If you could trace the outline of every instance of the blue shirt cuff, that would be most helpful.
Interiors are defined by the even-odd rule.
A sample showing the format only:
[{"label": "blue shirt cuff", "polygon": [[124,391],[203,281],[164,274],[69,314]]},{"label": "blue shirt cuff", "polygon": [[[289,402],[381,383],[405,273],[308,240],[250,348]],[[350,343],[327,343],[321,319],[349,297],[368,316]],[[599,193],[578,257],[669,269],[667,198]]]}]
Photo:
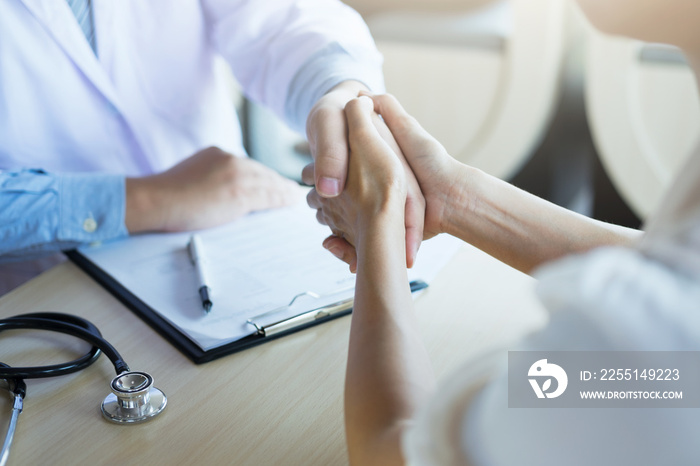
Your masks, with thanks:
[{"label": "blue shirt cuff", "polygon": [[120,175],[91,174],[55,175],[40,170],[26,169],[17,171],[6,172],[0,171],[0,262],[32,259],[53,252],[78,246],[82,244],[119,238],[128,235],[124,222],[125,214],[125,178]]},{"label": "blue shirt cuff", "polygon": [[64,242],[86,243],[102,241],[128,236],[128,232],[124,223],[126,206],[125,179],[123,175],[99,174],[70,174],[59,176],[60,215],[57,236],[59,241]]}]

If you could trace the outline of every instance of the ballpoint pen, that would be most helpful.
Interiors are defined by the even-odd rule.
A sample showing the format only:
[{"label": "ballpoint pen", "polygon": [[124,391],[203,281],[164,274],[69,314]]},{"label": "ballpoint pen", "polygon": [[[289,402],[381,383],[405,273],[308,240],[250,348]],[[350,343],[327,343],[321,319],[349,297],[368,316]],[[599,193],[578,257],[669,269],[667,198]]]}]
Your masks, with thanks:
[{"label": "ballpoint pen", "polygon": [[187,247],[190,258],[192,263],[195,267],[197,272],[199,284],[198,292],[201,299],[203,309],[208,313],[212,309],[213,303],[210,296],[211,292],[205,269],[207,263],[200,237],[194,233],[191,237]]}]

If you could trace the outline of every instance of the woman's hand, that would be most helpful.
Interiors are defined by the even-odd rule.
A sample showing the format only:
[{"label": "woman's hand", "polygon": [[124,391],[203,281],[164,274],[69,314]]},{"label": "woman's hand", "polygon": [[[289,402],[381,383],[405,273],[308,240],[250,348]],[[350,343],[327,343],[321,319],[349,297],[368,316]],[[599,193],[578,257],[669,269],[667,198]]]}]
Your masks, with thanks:
[{"label": "woman's hand", "polygon": [[[404,226],[407,185],[414,177],[407,178],[405,161],[386,141],[380,133],[384,125],[377,127],[373,101],[367,97],[361,97],[348,103],[345,109],[350,150],[348,178],[344,193],[336,199],[324,199],[312,193],[309,203],[319,206],[322,220],[339,230],[356,249],[356,263],[350,267],[356,269],[357,275],[345,383],[345,425],[350,464],[403,464],[400,446],[403,433],[420,406],[432,391],[434,379],[429,358],[421,340],[419,328],[415,318],[406,268],[406,249],[409,232]],[[342,242],[342,238],[332,238],[325,242]]]},{"label": "woman's hand", "polygon": [[443,147],[422,128],[391,95],[372,96],[377,113],[381,115],[395,138],[418,181],[426,202],[425,231],[427,236],[442,233],[447,233],[459,238],[513,267],[527,273],[539,266],[568,254],[583,252],[604,245],[628,245],[639,236],[639,232],[620,228],[582,216],[538,198],[486,173],[458,162],[449,156]]},{"label": "woman's hand", "polygon": [[419,184],[426,202],[424,229],[424,239],[428,239],[438,234],[446,232],[446,223],[453,208],[458,206],[461,211],[470,202],[466,195],[463,177],[461,173],[466,167],[450,156],[442,145],[421,126],[416,119],[407,113],[395,97],[391,95],[372,95],[361,93],[370,96],[374,103],[374,110],[380,114],[397,142]]},{"label": "woman's hand", "polygon": [[[347,127],[344,109],[347,102],[357,97],[359,92],[367,89],[363,84],[353,81],[345,81],[331,90],[316,103],[310,112],[307,123],[307,134],[311,152],[314,162],[305,167],[302,173],[302,179],[308,186],[314,186],[317,193],[323,197],[331,198],[340,194],[345,187],[347,176],[349,147],[347,143]],[[425,200],[407,162],[403,159],[399,147],[383,121],[375,115],[372,120],[380,134],[396,152],[405,168],[405,174],[407,182],[407,199],[405,209],[406,251],[406,264],[412,266],[424,235]],[[354,250],[344,241],[343,246],[349,255],[354,255]]]},{"label": "woman's hand", "polygon": [[373,120],[378,117],[373,110],[374,104],[369,97],[361,97],[348,102],[345,109],[348,127],[348,138],[350,151],[347,182],[344,190],[337,198],[323,198],[313,189],[307,197],[310,206],[319,210],[317,216],[320,222],[328,225],[335,234],[324,242],[324,246],[351,265],[351,270],[356,271],[356,256],[354,247],[361,247],[365,235],[382,228],[404,229],[404,215],[407,193],[407,184],[404,167],[396,154],[396,148],[392,148],[379,133]]},{"label": "woman's hand", "polygon": [[[462,210],[471,203],[460,173],[466,168],[450,156],[439,142],[423,129],[417,121],[407,113],[396,99],[390,95],[372,95],[365,92],[360,93],[372,99],[375,111],[382,116],[385,125],[377,125],[381,128],[385,126],[389,129],[393,138],[384,137],[398,144],[398,153],[403,153],[409,169],[415,177],[425,200],[425,216],[423,224],[423,239],[428,239],[438,234],[446,232],[448,217],[454,209]],[[354,272],[356,265],[356,253],[352,241],[348,242],[348,233],[343,225],[342,215],[322,203],[319,194],[313,191],[308,196],[309,206],[319,209],[317,216],[320,222],[330,225],[335,234],[324,241],[324,246],[340,259],[348,263]],[[406,246],[411,247],[411,240]]]}]

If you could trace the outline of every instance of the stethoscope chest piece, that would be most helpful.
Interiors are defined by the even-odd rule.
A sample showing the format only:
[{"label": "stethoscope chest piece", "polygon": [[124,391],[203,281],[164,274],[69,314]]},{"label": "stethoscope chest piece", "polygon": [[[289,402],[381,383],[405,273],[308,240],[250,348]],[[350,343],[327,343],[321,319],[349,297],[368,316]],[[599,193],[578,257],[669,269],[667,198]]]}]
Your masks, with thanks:
[{"label": "stethoscope chest piece", "polygon": [[113,379],[110,386],[112,391],[104,400],[101,407],[102,413],[107,420],[117,423],[140,423],[151,419],[163,411],[167,403],[167,399],[164,393],[153,385],[153,378],[145,372],[123,372]]}]

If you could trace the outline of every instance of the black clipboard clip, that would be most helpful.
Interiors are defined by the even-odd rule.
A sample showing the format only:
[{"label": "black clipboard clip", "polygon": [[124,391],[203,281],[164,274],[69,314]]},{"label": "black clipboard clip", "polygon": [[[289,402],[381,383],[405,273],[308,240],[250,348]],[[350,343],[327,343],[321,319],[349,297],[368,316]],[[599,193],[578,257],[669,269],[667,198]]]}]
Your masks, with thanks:
[{"label": "black clipboard clip", "polygon": [[[316,299],[321,298],[321,295],[310,291],[297,294],[288,305],[280,307],[251,318],[247,320],[247,324],[254,326],[259,336],[268,337],[284,332],[312,324],[316,322],[348,314],[352,311],[354,299],[353,297],[348,298],[323,306],[265,325],[261,325],[257,323],[260,318],[284,311],[290,308],[296,300],[307,296]],[[410,282],[411,293],[417,292],[428,287],[427,283],[420,280]],[[336,294],[352,288],[349,288],[332,293]]]}]

